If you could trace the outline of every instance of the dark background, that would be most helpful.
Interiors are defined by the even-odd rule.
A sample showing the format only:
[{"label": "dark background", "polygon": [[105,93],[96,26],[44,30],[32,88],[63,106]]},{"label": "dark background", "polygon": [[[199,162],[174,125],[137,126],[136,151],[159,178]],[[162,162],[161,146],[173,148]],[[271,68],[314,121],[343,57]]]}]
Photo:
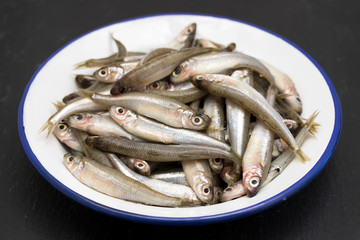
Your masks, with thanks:
[{"label": "dark background", "polygon": [[[360,205],[359,174],[360,164],[358,151],[359,123],[359,99],[360,11],[360,1],[321,0],[317,1],[306,0],[300,1],[215,1],[211,0],[203,1],[99,1],[51,1],[39,0],[19,1],[1,0],[0,5],[0,98],[1,123],[0,134],[1,139],[0,164],[0,239],[107,239],[111,238],[126,239],[145,235],[146,239],[154,239],[179,237],[190,239],[339,239],[360,239]],[[73,201],[52,187],[34,168],[23,150],[17,131],[17,112],[19,103],[26,85],[35,71],[51,54],[73,39],[95,28],[125,19],[145,15],[172,12],[214,14],[246,21],[261,26],[279,34],[296,44],[315,59],[322,67],[335,85],[342,106],[343,116],[342,134],[337,148],[332,158],[322,172],[313,181],[294,196],[282,204],[250,217],[228,222],[202,226],[184,227],[155,226],[130,222],[110,217],[96,212]]]}]

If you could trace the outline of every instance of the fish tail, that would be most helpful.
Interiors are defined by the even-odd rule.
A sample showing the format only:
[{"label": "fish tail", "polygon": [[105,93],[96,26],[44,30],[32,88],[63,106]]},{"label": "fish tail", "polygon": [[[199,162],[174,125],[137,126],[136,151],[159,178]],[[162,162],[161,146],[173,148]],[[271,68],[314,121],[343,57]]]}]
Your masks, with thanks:
[{"label": "fish tail", "polygon": [[88,66],[88,61],[84,61],[79,63],[78,63],[74,65],[74,70],[80,69],[83,68],[87,68]]},{"label": "fish tail", "polygon": [[52,103],[55,107],[57,111],[58,111],[64,107],[66,105],[64,103],[60,101],[57,101]]},{"label": "fish tail", "polygon": [[92,98],[92,96],[94,93],[95,92],[84,89],[79,89],[77,92],[80,96]]},{"label": "fish tail", "polygon": [[311,159],[300,149],[302,148],[298,148],[295,152],[296,154],[301,160],[303,162],[309,161]]},{"label": "fish tail", "polygon": [[320,125],[321,126],[319,123],[315,122],[315,118],[318,116],[319,112],[318,110],[317,110],[313,112],[307,120],[306,118],[305,125],[309,130],[310,133],[315,136],[316,133],[318,133],[318,129]]},{"label": "fish tail", "polygon": [[44,125],[40,128],[40,132],[42,132],[47,129],[48,129],[47,137],[52,133],[56,126],[56,124],[52,123],[50,120],[50,119],[46,121]]}]

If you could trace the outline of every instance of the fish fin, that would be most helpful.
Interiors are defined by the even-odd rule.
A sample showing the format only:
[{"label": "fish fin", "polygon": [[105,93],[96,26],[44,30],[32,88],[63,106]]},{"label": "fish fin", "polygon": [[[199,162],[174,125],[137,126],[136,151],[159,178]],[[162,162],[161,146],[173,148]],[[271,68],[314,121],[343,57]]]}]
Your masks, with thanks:
[{"label": "fish fin", "polygon": [[80,96],[92,98],[92,96],[94,93],[94,92],[89,90],[83,89],[78,89],[77,92]]},{"label": "fish fin", "polygon": [[309,161],[311,159],[300,149],[302,148],[298,148],[296,152],[295,152],[296,154],[301,160],[303,162]]},{"label": "fish fin", "polygon": [[315,112],[311,114],[309,118],[305,120],[305,125],[309,128],[309,132],[313,135],[315,136],[316,133],[318,133],[318,129],[320,125],[321,126],[319,123],[315,122],[315,118],[318,116],[319,112],[319,110],[315,110],[317,111],[313,111]]},{"label": "fish fin", "polygon": [[89,67],[88,64],[88,60],[84,61],[83,61],[74,65],[74,70],[81,69],[81,68],[85,68]]},{"label": "fish fin", "polygon": [[40,132],[42,132],[47,129],[48,129],[47,137],[52,133],[56,126],[56,124],[52,123],[50,120],[50,119],[46,121],[44,125],[40,128]]},{"label": "fish fin", "polygon": [[60,101],[57,101],[52,103],[55,107],[57,111],[58,111],[64,107],[66,105],[64,103]]}]

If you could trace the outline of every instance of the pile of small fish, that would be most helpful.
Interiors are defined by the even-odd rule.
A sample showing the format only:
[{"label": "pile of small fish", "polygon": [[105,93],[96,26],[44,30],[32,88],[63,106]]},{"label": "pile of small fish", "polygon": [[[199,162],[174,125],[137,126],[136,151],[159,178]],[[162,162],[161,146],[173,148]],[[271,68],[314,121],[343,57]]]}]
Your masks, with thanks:
[{"label": "pile of small fish", "polygon": [[302,105],[294,84],[289,76],[264,61],[237,51],[234,42],[226,46],[208,40],[195,38],[196,24],[192,23],[184,28],[167,46],[146,52],[129,52],[121,42],[112,37],[117,46],[118,52],[108,57],[88,60],[78,64],[77,68],[98,68],[92,75],[77,75],[75,79],[79,89],[63,98],[62,102],[54,103],[57,109],[40,130],[48,129],[48,134],[53,133],[68,150],[64,157],[65,166],[82,183],[98,191],[113,197],[144,204],[169,207],[206,205],[227,201],[244,196],[252,197],[264,186],[280,174],[297,155],[303,161],[309,160],[300,147],[309,133],[315,135],[318,125],[315,121],[317,110],[306,119],[301,117]]}]

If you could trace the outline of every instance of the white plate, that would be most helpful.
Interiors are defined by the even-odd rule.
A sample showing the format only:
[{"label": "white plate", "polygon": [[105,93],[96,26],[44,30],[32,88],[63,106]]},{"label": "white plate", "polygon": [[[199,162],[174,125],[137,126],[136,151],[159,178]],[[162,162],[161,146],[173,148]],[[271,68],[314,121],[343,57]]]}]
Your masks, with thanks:
[{"label": "white plate", "polygon": [[[29,83],[24,93],[19,109],[18,122],[20,135],[25,151],[36,168],[48,181],[65,194],[88,207],[107,214],[135,221],[165,224],[205,224],[234,219],[254,214],[281,202],[311,181],[322,169],[331,157],[339,138],[341,126],[341,110],[337,95],[331,82],[319,65],[307,54],[294,44],[278,35],[257,26],[232,19],[210,16],[182,14],[173,14],[169,15],[146,16],[109,25],[90,32],[74,40],[53,54],[36,72]],[[312,160],[305,163],[296,158],[281,175],[265,187],[253,198],[244,197],[228,202],[207,206],[187,208],[169,208],[149,206],[116,199],[95,191],[76,180],[63,165],[64,149],[52,135],[47,138],[45,133],[38,132],[44,122],[56,111],[52,104],[67,94],[74,91],[76,87],[73,76],[80,71],[74,71],[74,64],[87,59],[105,57],[117,51],[110,37],[110,33],[114,33],[116,38],[120,39],[129,51],[146,51],[163,46],[168,42],[184,27],[193,22],[197,22],[197,38],[206,38],[225,45],[231,42],[236,42],[237,50],[252,56],[265,60],[289,75],[295,83],[303,103],[303,116],[306,117],[316,110],[321,112],[316,120],[321,126],[316,138],[311,138],[305,142],[302,149]],[[92,73],[94,69],[81,71],[83,73]]]}]

